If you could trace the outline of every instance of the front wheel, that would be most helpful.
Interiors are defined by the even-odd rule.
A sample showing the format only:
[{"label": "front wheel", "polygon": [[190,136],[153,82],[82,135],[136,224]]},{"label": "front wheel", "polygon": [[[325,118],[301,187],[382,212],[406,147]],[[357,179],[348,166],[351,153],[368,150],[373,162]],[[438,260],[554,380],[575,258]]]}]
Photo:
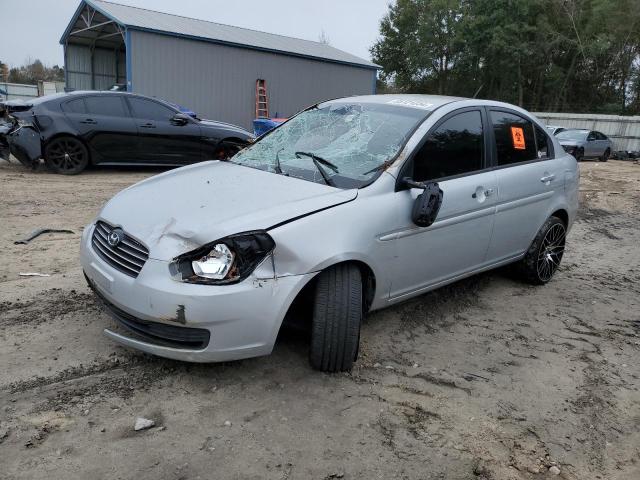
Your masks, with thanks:
[{"label": "front wheel", "polygon": [[550,281],[559,266],[564,253],[566,234],[566,226],[562,220],[552,215],[543,225],[537,234],[529,249],[522,260],[517,264],[517,268],[522,279],[529,283],[537,285],[541,285]]},{"label": "front wheel", "polygon": [[319,274],[316,287],[313,312],[310,354],[310,363],[313,368],[327,372],[347,371],[351,369],[358,352],[361,322],[363,315],[363,288],[360,270],[354,265],[346,264],[341,264],[330,268]]},{"label": "front wheel", "polygon": [[81,141],[72,137],[58,137],[47,144],[44,150],[44,157],[46,166],[52,171],[56,173],[68,175],[74,175],[79,173],[85,169],[89,163],[89,154],[87,149]]},{"label": "front wheel", "polygon": [[584,150],[582,149],[578,149],[578,150],[576,153],[575,158],[577,162],[581,162],[583,160],[584,156]]}]

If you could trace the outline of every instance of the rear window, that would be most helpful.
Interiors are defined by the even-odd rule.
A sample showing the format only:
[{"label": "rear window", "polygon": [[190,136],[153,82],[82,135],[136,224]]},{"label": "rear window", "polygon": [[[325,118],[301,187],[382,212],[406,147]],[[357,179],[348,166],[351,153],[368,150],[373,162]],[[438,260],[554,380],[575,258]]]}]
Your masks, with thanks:
[{"label": "rear window", "polygon": [[128,116],[125,111],[121,96],[109,96],[105,95],[103,96],[94,96],[85,98],[86,107],[88,111],[88,113],[98,115],[120,117]]},{"label": "rear window", "polygon": [[502,166],[522,162],[533,160],[539,158],[534,135],[534,127],[531,121],[525,119],[518,115],[506,112],[491,110],[491,117],[496,145],[498,165]]},{"label": "rear window", "polygon": [[550,146],[550,141],[548,136],[542,128],[535,126],[535,131],[537,146],[538,158],[543,159],[552,157],[552,150]]}]

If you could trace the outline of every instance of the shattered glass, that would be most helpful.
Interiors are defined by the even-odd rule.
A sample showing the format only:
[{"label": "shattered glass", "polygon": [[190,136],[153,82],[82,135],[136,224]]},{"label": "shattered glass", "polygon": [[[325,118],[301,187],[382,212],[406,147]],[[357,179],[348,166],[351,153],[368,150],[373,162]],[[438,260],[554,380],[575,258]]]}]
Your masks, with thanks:
[{"label": "shattered glass", "polygon": [[333,164],[337,169],[322,166],[337,187],[350,188],[366,185],[378,174],[384,164],[397,155],[414,129],[429,114],[424,111],[399,106],[373,103],[337,103],[331,102],[313,107],[290,120],[235,156],[232,162],[280,174],[278,164],[283,174],[318,182],[326,183],[309,154]]}]

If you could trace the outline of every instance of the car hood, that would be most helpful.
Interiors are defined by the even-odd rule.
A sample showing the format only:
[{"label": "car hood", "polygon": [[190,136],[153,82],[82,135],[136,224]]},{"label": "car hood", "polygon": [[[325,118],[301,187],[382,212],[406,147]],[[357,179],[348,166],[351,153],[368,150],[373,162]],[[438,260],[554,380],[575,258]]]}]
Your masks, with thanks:
[{"label": "car hood", "polygon": [[573,140],[559,140],[560,145],[565,146],[577,146],[582,143],[581,142]]},{"label": "car hood", "polygon": [[238,126],[232,124],[206,119],[201,119],[199,123],[201,127],[206,128],[223,129],[227,131],[240,133],[244,136],[252,136],[251,132],[248,131]]},{"label": "car hood", "polygon": [[168,261],[179,255],[226,236],[246,231],[266,229],[297,217],[353,200],[357,197],[357,189],[343,190],[329,186],[263,171],[226,162],[210,161],[185,167],[149,178],[120,192],[104,206],[99,218],[114,226],[118,226],[148,247],[150,258]]}]

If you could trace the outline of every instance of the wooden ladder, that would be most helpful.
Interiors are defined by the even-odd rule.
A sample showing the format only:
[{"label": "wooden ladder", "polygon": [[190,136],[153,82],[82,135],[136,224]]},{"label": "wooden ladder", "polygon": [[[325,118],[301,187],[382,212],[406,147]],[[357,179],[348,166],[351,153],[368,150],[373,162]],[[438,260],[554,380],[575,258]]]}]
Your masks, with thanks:
[{"label": "wooden ladder", "polygon": [[256,79],[256,97],[255,114],[256,118],[269,118],[269,110],[267,93],[266,80],[262,79]]}]

